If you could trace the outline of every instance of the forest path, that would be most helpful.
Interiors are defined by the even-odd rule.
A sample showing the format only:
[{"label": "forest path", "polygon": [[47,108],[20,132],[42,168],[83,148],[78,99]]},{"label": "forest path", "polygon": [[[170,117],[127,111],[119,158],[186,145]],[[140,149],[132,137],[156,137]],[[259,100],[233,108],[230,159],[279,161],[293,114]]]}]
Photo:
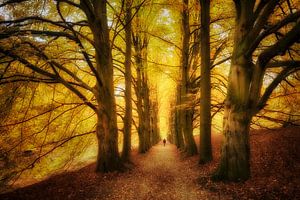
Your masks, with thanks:
[{"label": "forest path", "polygon": [[197,168],[196,163],[189,162],[186,160],[181,160],[181,156],[175,146],[168,143],[164,147],[162,143],[154,146],[144,155],[136,155],[134,158],[137,165],[136,168],[111,182],[109,181],[105,184],[106,192],[104,188],[99,191],[99,196],[95,195],[93,199],[118,199],[155,200],[185,200],[208,199],[218,199],[210,193],[204,190],[201,190],[200,186],[196,183],[196,179],[199,175]]},{"label": "forest path", "polygon": [[[102,174],[104,173],[95,173],[95,163],[86,166],[74,171],[69,170],[52,176],[45,180],[13,191],[5,194],[0,194],[0,200],[112,200],[207,200],[252,199],[300,199],[300,159],[299,155],[300,149],[300,127],[291,127],[271,130],[258,130],[250,134],[252,177],[249,181],[241,183],[205,182],[207,176],[213,172],[217,166],[220,155],[220,149],[221,137],[213,136],[212,140],[214,156],[215,160],[209,164],[201,166],[197,164],[198,156],[183,158],[174,145],[168,144],[165,147],[160,143],[151,148],[146,154],[138,154],[135,150],[132,155],[132,159],[135,164],[134,169],[121,173],[117,172]],[[194,140],[199,141],[199,136]]]},{"label": "forest path", "polygon": [[135,150],[132,155],[132,160],[135,166],[132,169],[122,173],[118,172],[106,173],[95,173],[95,164],[89,165],[79,170],[66,172],[55,175],[43,181],[14,191],[0,196],[0,200],[35,200],[39,199],[48,200],[219,200],[217,193],[207,191],[197,183],[197,179],[203,172],[197,163],[199,156],[184,158],[174,145],[167,143],[165,147],[161,142],[154,146],[146,154],[138,154]]}]

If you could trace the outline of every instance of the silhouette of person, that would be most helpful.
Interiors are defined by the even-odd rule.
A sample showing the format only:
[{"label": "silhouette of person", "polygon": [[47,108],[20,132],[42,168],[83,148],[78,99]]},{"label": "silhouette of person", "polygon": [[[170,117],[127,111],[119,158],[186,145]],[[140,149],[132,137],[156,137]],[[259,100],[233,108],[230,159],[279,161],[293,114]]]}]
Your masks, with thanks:
[{"label": "silhouette of person", "polygon": [[163,143],[165,147],[166,144],[166,139],[163,139]]}]

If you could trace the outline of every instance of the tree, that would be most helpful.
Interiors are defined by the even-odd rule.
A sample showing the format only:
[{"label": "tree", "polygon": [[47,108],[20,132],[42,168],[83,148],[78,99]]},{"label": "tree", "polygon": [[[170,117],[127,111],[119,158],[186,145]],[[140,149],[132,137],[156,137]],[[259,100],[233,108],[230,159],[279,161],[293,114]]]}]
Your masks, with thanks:
[{"label": "tree", "polygon": [[[116,109],[116,104],[114,94],[112,49],[112,46],[109,35],[107,5],[106,1],[92,1],[81,0],[78,4],[71,1],[58,0],[54,2],[48,2],[49,12],[41,16],[37,14],[24,11],[26,15],[18,18],[1,21],[1,24],[9,25],[7,29],[0,33],[0,54],[11,59],[21,64],[25,68],[23,75],[16,74],[7,80],[16,82],[25,80],[52,84],[57,83],[62,84],[79,98],[82,102],[96,113],[97,119],[96,133],[98,141],[98,153],[96,171],[104,172],[122,169],[122,163],[119,156],[117,143],[118,133]],[[85,63],[84,68],[88,70],[87,74],[92,75],[94,81],[94,85],[89,81],[79,77],[76,71],[76,62],[71,62],[67,65],[60,59],[53,57],[50,49],[54,46],[58,46],[61,41],[69,44],[71,49],[76,49],[73,59],[80,60]],[[5,9],[10,5],[15,5],[16,9],[21,7],[28,2],[24,1],[16,6],[16,1],[6,1],[0,5]],[[74,16],[66,17],[69,10],[78,12],[77,18]],[[13,73],[13,70],[7,70],[7,73]],[[13,46],[9,43],[14,40]],[[44,26],[37,26],[41,24]]]},{"label": "tree", "polygon": [[[282,80],[299,69],[299,61],[293,60],[292,56],[284,56],[286,51],[296,42],[299,41],[300,27],[300,10],[291,7],[290,1],[269,0],[265,1],[256,1],[254,0],[246,1],[234,0],[236,14],[235,21],[234,43],[231,61],[224,115],[223,128],[224,141],[222,147],[220,164],[214,176],[215,179],[219,179],[235,181],[248,179],[250,175],[250,159],[249,132],[251,119],[264,107],[273,90],[277,87]],[[266,88],[262,94],[261,92],[264,76],[268,67],[281,67],[282,69]],[[291,14],[281,14],[281,19],[277,21],[272,20],[272,13],[279,14],[284,5],[288,9]],[[269,45],[263,44],[264,40],[268,40]],[[275,37],[271,37],[274,33]]]},{"label": "tree", "polygon": [[132,18],[132,14],[131,10],[132,2],[131,0],[127,0],[125,3],[126,8],[125,13],[126,11],[125,22],[125,38],[126,42],[125,63],[125,106],[124,127],[124,131],[122,157],[123,160],[128,161],[130,160],[131,139],[131,135],[132,113],[132,104],[131,83],[132,76],[131,69],[131,56],[132,41],[131,36],[132,38],[131,22]]},{"label": "tree", "polygon": [[[183,128],[181,122],[182,117],[181,119],[182,112],[180,108],[179,109],[175,107],[174,112],[173,110],[174,116],[174,133],[175,143],[178,149],[184,150],[185,149],[185,145],[183,135]],[[176,104],[176,105],[180,105],[181,94],[180,89],[181,91],[181,87],[179,84],[177,87]]]},{"label": "tree", "polygon": [[181,63],[181,70],[180,93],[180,103],[181,107],[179,113],[179,119],[181,127],[182,133],[184,135],[185,145],[185,150],[188,156],[197,154],[197,147],[193,135],[193,109],[188,106],[187,107],[189,95],[189,79],[190,65],[189,61],[190,57],[189,52],[190,48],[189,47],[190,38],[189,9],[189,0],[183,0],[182,9],[181,16],[182,14],[182,40]]},{"label": "tree", "polygon": [[[149,5],[142,6],[138,11],[135,16],[133,28],[133,43],[135,55],[136,78],[135,91],[137,99],[137,109],[139,120],[138,130],[139,142],[139,152],[144,153],[150,149],[153,144],[150,139],[153,138],[154,134],[158,133],[157,131],[153,132],[151,131],[153,127],[150,125],[154,125],[151,121],[151,116],[154,109],[151,109],[151,104],[152,104],[150,92],[150,83],[148,75],[149,71],[148,64],[148,49],[149,45],[150,37],[148,33],[150,31],[151,23],[148,21],[153,21],[154,17],[153,12],[152,2],[150,2]],[[156,115],[158,113],[153,113]]]},{"label": "tree", "polygon": [[151,146],[157,144],[160,140],[159,122],[158,115],[159,110],[158,105],[157,92],[156,90],[156,94],[154,98],[150,103],[151,104],[150,115],[150,130],[151,128],[150,142]]},{"label": "tree", "polygon": [[201,52],[201,74],[200,87],[201,91],[200,104],[200,147],[199,151],[200,157],[199,163],[206,163],[212,160],[211,132],[211,81],[210,66],[211,68],[210,61],[210,35],[209,31],[210,19],[210,0],[200,0],[201,10]]}]

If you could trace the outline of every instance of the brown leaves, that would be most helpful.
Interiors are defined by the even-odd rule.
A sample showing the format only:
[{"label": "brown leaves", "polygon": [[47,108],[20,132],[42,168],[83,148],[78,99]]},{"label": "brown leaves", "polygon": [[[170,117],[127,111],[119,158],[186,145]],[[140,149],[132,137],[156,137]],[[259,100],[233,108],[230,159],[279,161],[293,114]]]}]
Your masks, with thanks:
[{"label": "brown leaves", "polygon": [[[204,166],[200,166],[200,170],[204,171],[201,177],[197,179],[198,184],[202,187],[210,191],[218,193],[222,196],[227,195],[234,199],[300,199],[300,178],[300,155],[296,152],[300,152],[300,127],[292,127],[292,128],[272,130],[266,130],[254,131],[250,133],[251,153],[251,168],[252,178],[245,182],[235,183],[213,182],[206,176],[210,175],[213,172],[217,165],[216,161]],[[220,143],[218,142],[217,138],[214,138],[213,143],[215,155],[214,159],[218,161],[219,155],[215,153],[220,149],[219,148]]]},{"label": "brown leaves", "polygon": [[136,165],[134,169],[121,173],[116,173],[98,174],[94,173],[95,165],[91,165],[74,172],[68,172],[53,177],[47,180],[4,195],[0,195],[0,199],[95,199],[108,200],[137,199],[146,200],[207,199],[300,199],[300,154],[299,156],[300,141],[299,128],[293,126],[293,128],[273,130],[257,131],[251,133],[251,162],[252,178],[246,182],[234,183],[214,182],[210,179],[210,175],[214,170],[217,165],[217,161],[219,158],[220,136],[213,136],[214,158],[215,160],[209,164],[198,166],[198,156],[183,158],[174,146],[170,145],[163,146],[162,144],[155,146],[146,154],[133,154],[133,161]]}]

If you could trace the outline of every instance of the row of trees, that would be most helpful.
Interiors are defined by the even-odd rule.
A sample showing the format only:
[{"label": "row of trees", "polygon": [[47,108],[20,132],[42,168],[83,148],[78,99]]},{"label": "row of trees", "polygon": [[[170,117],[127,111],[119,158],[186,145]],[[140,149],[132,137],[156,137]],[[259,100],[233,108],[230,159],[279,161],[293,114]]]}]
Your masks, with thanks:
[{"label": "row of trees", "polygon": [[[174,141],[178,148],[187,149],[188,156],[196,153],[192,136],[193,131],[185,127],[192,127],[194,117],[187,114],[194,109],[195,105],[188,105],[184,100],[191,96],[194,80],[200,80],[200,150],[200,163],[205,163],[212,160],[211,136],[211,119],[216,113],[211,114],[211,92],[212,87],[210,71],[215,67],[214,63],[222,50],[231,51],[230,57],[218,58],[220,64],[231,58],[227,87],[226,96],[223,105],[223,134],[224,138],[219,166],[214,175],[215,179],[238,181],[237,180],[247,180],[250,176],[250,157],[249,132],[252,119],[265,107],[272,93],[282,81],[295,80],[300,66],[299,53],[300,17],[299,2],[295,1],[254,1],[242,1],[234,0],[234,10],[230,5],[226,8],[235,12],[235,18],[232,24],[234,31],[227,39],[226,43],[218,42],[218,46],[212,55],[210,48],[210,28],[216,24],[222,26],[221,18],[217,18],[210,22],[210,1],[202,0],[196,3],[183,0],[182,17],[182,35],[181,74],[176,101],[176,105],[170,118],[171,134],[170,139]],[[196,25],[188,22],[191,17],[192,4],[200,5],[201,9],[198,13],[197,29],[190,31]],[[199,77],[194,77],[193,62],[198,62],[197,57],[200,52],[201,61]],[[199,45],[199,39],[201,50],[195,50],[194,45]],[[191,33],[197,33],[196,37],[190,38]],[[215,2],[213,6],[218,6],[219,2]],[[217,35],[222,38],[222,32]],[[225,49],[222,44],[228,45]],[[272,78],[267,76],[272,73]]]},{"label": "row of trees", "polygon": [[[10,95],[6,103],[13,102],[18,93],[9,91],[25,90],[24,101],[29,105],[37,103],[31,100],[43,91],[51,91],[44,95],[51,103],[50,109],[36,108],[37,114],[27,118],[30,106],[25,111],[22,119],[15,123],[7,124],[5,118],[0,122],[3,135],[15,141],[0,153],[9,159],[11,152],[25,152],[24,143],[28,138],[37,137],[41,144],[35,141],[32,145],[40,151],[39,155],[24,168],[32,168],[37,161],[73,139],[95,133],[97,137],[98,146],[97,171],[104,172],[124,169],[123,163],[130,161],[131,138],[133,127],[137,130],[139,141],[139,152],[144,153],[154,144],[159,141],[158,121],[158,97],[149,78],[149,47],[151,36],[176,48],[180,56],[180,66],[175,99],[170,117],[170,126],[171,138],[175,144],[189,155],[197,154],[198,150],[193,135],[194,128],[200,129],[200,163],[212,161],[211,138],[212,118],[219,112],[223,111],[223,130],[224,140],[220,165],[214,177],[219,179],[236,180],[246,179],[250,176],[249,133],[252,118],[264,108],[271,94],[282,81],[297,80],[296,74],[299,67],[299,38],[300,28],[299,21],[300,15],[299,2],[288,0],[244,1],[236,0],[230,3],[215,0],[210,6],[210,1],[206,0],[195,1],[187,0],[180,2],[137,0],[112,1],[68,0],[43,1],[33,0],[5,0],[0,5],[2,12],[0,24],[1,94]],[[180,27],[174,37],[165,37],[154,31],[155,15],[163,8],[177,14]],[[80,127],[75,124],[70,136],[56,130],[56,135],[50,137],[50,126],[57,118],[70,110],[79,109],[84,106],[80,120]],[[25,134],[24,125],[20,129],[20,135],[13,132],[19,132],[18,125],[49,113],[49,117],[40,131]],[[216,70],[231,59],[229,75]],[[123,129],[122,152],[119,156],[118,138],[121,126]],[[75,114],[71,114],[66,127],[70,126]],[[85,126],[90,129],[80,133],[75,131]],[[157,17],[170,17],[167,11]],[[30,96],[26,90],[27,86],[32,91]],[[14,127],[18,130],[8,130],[7,127]],[[199,86],[201,95],[197,99]],[[9,105],[5,112],[11,112]],[[123,126],[118,125],[121,118]],[[219,95],[227,95],[224,99]],[[91,123],[85,123],[88,118]],[[43,88],[36,87],[37,83]],[[47,144],[52,148],[46,149]],[[66,124],[62,122],[57,126]]]},{"label": "row of trees", "polygon": [[[53,1],[12,1],[1,2],[0,7],[3,11],[0,22],[1,94],[8,97],[4,103],[19,109],[20,102],[13,104],[16,95],[14,91],[21,86],[26,94],[26,85],[30,87],[38,87],[37,91],[32,93],[32,100],[25,95],[24,101],[30,101],[27,111],[21,119],[10,114],[10,120],[17,118],[16,123],[11,123],[1,117],[1,144],[10,140],[11,144],[1,145],[1,165],[5,168],[6,164],[18,154],[28,156],[38,151],[38,155],[22,166],[16,162],[8,174],[3,173],[2,183],[12,176],[17,176],[26,169],[33,168],[38,161],[73,139],[95,133],[98,141],[97,172],[105,172],[124,169],[124,162],[130,162],[132,132],[137,129],[139,141],[139,152],[144,153],[160,140],[158,121],[158,99],[155,93],[150,94],[150,88],[154,89],[148,78],[147,53],[149,39],[143,27],[147,27],[141,19],[141,11],[145,6],[145,1],[137,1],[127,0],[119,2],[95,1],[84,0],[80,1],[57,0]],[[85,114],[82,110],[82,116],[76,116],[77,124],[71,133],[67,135],[68,131],[59,129],[64,123],[59,124],[54,134],[48,133],[52,122],[73,109],[77,109],[84,106],[85,112],[89,113],[89,122],[84,121]],[[17,125],[38,119],[42,121],[35,121],[44,127],[41,131],[30,133],[25,137],[22,131],[19,137],[18,130],[4,129],[9,126],[18,129]],[[33,98],[42,92],[51,90],[53,93],[44,94],[44,99],[39,99],[42,109],[36,113],[32,113],[31,104],[39,104]],[[33,138],[40,138],[41,133],[46,135],[42,137],[43,144],[39,147],[36,142],[28,141]],[[123,133],[122,150],[120,155],[118,137],[121,130]],[[42,118],[46,114],[50,114],[48,123],[43,124]],[[10,107],[5,105],[3,113],[9,113]],[[57,108],[61,108],[61,113],[56,116]],[[87,128],[80,128],[83,132],[79,132],[79,125]],[[50,102],[46,100],[49,94]],[[50,150],[45,146],[51,146]]]}]

